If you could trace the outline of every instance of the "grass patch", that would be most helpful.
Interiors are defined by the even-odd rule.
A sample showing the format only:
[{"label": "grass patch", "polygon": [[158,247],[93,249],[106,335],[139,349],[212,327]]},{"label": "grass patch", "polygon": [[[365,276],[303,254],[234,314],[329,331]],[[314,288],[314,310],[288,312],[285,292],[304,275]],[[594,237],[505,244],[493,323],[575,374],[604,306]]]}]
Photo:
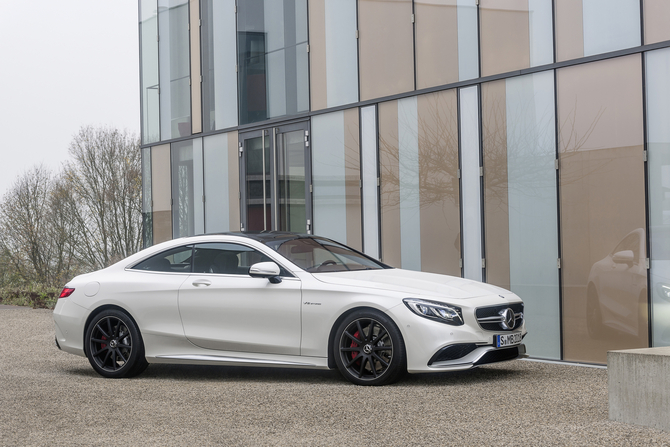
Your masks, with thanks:
[{"label": "grass patch", "polygon": [[31,307],[34,309],[53,309],[56,304],[60,290],[54,288],[37,286],[23,289],[9,288],[4,288],[0,289],[0,304]]}]

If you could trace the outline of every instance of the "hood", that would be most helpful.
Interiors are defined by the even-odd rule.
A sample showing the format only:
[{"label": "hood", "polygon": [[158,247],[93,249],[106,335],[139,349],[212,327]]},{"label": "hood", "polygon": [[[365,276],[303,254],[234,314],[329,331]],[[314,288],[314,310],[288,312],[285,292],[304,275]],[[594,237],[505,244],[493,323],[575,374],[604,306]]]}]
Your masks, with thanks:
[{"label": "hood", "polygon": [[399,269],[384,269],[382,270],[368,270],[339,272],[317,273],[313,274],[314,278],[325,283],[338,285],[368,288],[398,292],[410,297],[414,296],[453,299],[467,299],[490,295],[501,295],[506,298],[515,296],[511,292],[496,286],[462,278],[445,275]]}]

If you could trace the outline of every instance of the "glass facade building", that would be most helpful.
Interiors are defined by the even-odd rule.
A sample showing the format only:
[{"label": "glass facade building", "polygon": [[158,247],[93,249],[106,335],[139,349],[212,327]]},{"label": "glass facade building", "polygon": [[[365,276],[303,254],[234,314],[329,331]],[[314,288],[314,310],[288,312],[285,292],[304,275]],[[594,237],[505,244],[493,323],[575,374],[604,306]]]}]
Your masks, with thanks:
[{"label": "glass facade building", "polygon": [[283,230],[320,234],[345,243],[393,266],[476,279],[510,289],[523,298],[529,333],[525,340],[531,357],[605,364],[607,350],[670,345],[670,26],[670,5],[660,0],[139,0],[144,245],[193,234],[246,230]]}]

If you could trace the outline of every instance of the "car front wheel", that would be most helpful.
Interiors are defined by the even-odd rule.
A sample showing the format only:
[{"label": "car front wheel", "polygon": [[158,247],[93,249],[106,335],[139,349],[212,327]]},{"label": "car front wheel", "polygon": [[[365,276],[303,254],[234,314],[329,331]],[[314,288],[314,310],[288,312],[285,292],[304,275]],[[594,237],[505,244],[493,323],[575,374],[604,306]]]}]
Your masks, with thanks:
[{"label": "car front wheel", "polygon": [[354,312],[345,318],[338,327],[334,339],[334,357],[339,370],[343,376],[353,383],[360,385],[383,385],[391,383],[400,378],[406,371],[406,355],[404,343],[399,330],[392,320],[381,312],[370,310],[360,310]]},{"label": "car front wheel", "polygon": [[143,371],[148,365],[144,355],[144,346],[138,329],[133,320],[125,313],[118,310],[110,309],[98,313],[91,321],[86,332],[85,339],[87,346],[86,353],[92,367],[101,375],[108,378],[122,378],[135,376]]}]

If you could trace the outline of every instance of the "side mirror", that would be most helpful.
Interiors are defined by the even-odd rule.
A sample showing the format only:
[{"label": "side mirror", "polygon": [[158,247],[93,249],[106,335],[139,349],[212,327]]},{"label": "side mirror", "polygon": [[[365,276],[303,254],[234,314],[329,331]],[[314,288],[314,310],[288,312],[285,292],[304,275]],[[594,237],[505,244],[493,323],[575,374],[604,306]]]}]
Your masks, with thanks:
[{"label": "side mirror", "polygon": [[613,255],[612,259],[614,263],[621,264],[625,264],[632,265],[634,262],[634,254],[632,250],[625,250],[617,252]]},{"label": "side mirror", "polygon": [[281,282],[280,272],[280,268],[276,263],[272,262],[261,262],[252,265],[249,269],[249,276],[256,278],[267,278],[271,283],[276,284]]}]

